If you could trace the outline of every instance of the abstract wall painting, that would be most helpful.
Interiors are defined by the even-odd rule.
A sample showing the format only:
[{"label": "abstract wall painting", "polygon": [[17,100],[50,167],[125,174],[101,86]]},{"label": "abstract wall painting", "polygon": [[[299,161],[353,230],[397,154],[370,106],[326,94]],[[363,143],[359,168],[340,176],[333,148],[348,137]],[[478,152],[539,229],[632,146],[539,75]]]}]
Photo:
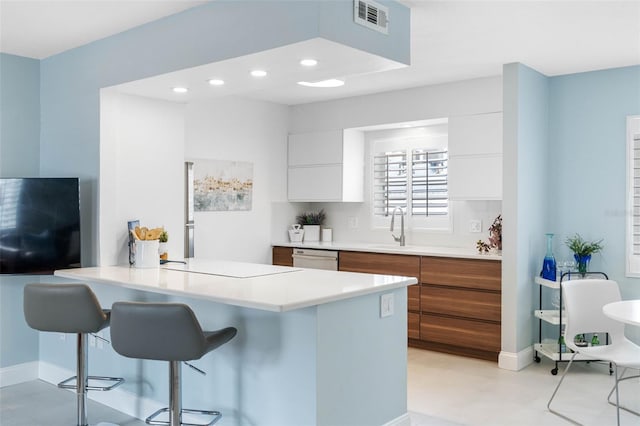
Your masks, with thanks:
[{"label": "abstract wall painting", "polygon": [[252,207],[253,183],[253,163],[249,162],[216,160],[194,160],[194,208],[195,212],[212,211],[250,211]]}]

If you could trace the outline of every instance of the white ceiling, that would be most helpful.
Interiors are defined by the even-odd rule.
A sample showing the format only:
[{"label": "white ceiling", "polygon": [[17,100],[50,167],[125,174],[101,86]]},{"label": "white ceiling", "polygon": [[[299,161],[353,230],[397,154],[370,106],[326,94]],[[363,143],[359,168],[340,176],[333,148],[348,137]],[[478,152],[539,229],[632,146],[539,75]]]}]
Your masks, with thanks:
[{"label": "white ceiling", "polygon": [[[274,78],[264,81],[263,86],[241,93],[246,96],[289,104],[317,101],[500,74],[504,63],[521,62],[547,75],[555,75],[640,64],[640,0],[628,1],[521,1],[517,0],[487,1],[482,0],[456,1],[403,0],[412,9],[411,24],[411,66],[366,74],[350,73],[344,87],[324,90],[309,88],[303,91],[294,84],[298,72],[290,72],[290,81]],[[0,0],[0,51],[30,57],[43,58],[200,4],[205,1],[123,0],[101,1],[62,1]],[[282,61],[280,49],[274,49],[273,61]],[[247,67],[247,60],[237,60],[238,66]],[[202,86],[210,96],[215,96],[210,87]],[[241,74],[247,71],[243,68],[235,70]],[[264,63],[266,55],[257,55]],[[234,91],[226,84],[224,90]]]}]

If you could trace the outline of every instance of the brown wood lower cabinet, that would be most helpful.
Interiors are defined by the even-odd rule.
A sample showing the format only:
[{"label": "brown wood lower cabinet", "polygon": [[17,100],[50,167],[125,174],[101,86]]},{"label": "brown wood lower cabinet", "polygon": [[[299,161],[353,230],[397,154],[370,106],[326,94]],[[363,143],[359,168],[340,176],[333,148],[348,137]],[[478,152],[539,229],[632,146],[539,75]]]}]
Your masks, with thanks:
[{"label": "brown wood lower cabinet", "polygon": [[[407,304],[408,340],[409,346],[497,361],[501,346],[501,261],[495,260],[453,258],[344,251],[339,251],[339,271],[344,271],[417,277],[420,283],[407,288]],[[292,247],[273,247],[273,264],[292,266]]]},{"label": "brown wood lower cabinet", "polygon": [[497,361],[501,347],[501,262],[493,260],[444,258],[428,257],[421,258],[420,327],[420,339],[409,339],[410,345],[434,350]]},{"label": "brown wood lower cabinet", "polygon": [[483,358],[495,359],[493,356],[489,357],[489,353],[495,354],[496,359],[501,346],[500,331],[500,323],[486,322],[468,319],[441,316],[422,313],[420,320],[420,339],[429,347],[428,343],[434,343],[431,348],[453,353]]},{"label": "brown wood lower cabinet", "polygon": [[423,285],[420,294],[422,311],[430,313],[499,322],[501,318],[501,297],[500,293],[479,291],[455,288],[451,288],[429,285]]},{"label": "brown wood lower cabinet", "polygon": [[292,259],[293,252],[293,248],[287,247],[274,246],[272,249],[272,261],[273,265],[288,266],[293,266],[293,257]]},{"label": "brown wood lower cabinet", "polygon": [[408,338],[413,339],[420,339],[420,315],[421,314],[409,311],[408,314]]}]

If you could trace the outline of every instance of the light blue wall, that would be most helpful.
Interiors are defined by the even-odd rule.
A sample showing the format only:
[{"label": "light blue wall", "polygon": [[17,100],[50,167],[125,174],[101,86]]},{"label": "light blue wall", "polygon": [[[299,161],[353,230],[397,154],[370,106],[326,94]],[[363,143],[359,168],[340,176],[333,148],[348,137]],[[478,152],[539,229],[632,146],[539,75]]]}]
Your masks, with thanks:
[{"label": "light blue wall", "polygon": [[535,287],[531,281],[540,271],[542,258],[545,252],[544,234],[549,231],[549,209],[552,205],[548,198],[548,190],[554,185],[548,171],[548,161],[553,152],[548,143],[549,85],[548,78],[525,65],[515,63],[505,65],[503,69],[504,98],[503,121],[504,188],[503,199],[503,275],[502,304],[503,308],[502,327],[502,350],[509,353],[517,353],[531,346],[533,339],[533,312]]},{"label": "light blue wall", "polygon": [[[539,273],[545,250],[544,233],[554,232],[554,256],[560,261],[571,258],[571,253],[564,243],[565,238],[577,232],[587,239],[604,239],[604,252],[593,257],[591,270],[602,270],[619,283],[624,299],[640,298],[640,280],[625,277],[626,189],[626,116],[640,114],[640,66],[630,67],[552,77],[546,77],[521,64],[510,64],[504,66],[504,171],[505,185],[503,205],[504,219],[502,347],[507,352],[522,350],[538,338],[531,335],[537,326],[530,315],[538,302],[538,290],[531,279]],[[627,330],[631,338],[640,341],[638,330]]]},{"label": "light blue wall", "polygon": [[601,270],[607,272],[611,278],[619,282],[624,298],[640,298],[640,279],[625,277],[626,189],[626,116],[640,114],[640,67],[636,66],[576,74],[551,78],[550,117],[550,141],[553,151],[550,161],[550,173],[552,177],[555,203],[550,208],[552,228],[562,237],[557,246],[559,258],[568,258],[572,255],[563,242],[566,237],[577,232],[588,240],[604,238],[604,249],[601,255],[594,255],[590,270]]},{"label": "light blue wall", "polygon": [[0,177],[26,177],[39,175],[40,141],[40,64],[38,60],[12,55],[0,53]]},{"label": "light blue wall", "polygon": [[[39,84],[40,64],[38,60],[0,53],[0,177],[23,177],[39,175],[39,148],[40,114]],[[22,313],[22,294],[25,283],[38,281],[38,277],[24,276],[0,275],[0,368],[38,360],[38,334],[27,326]]]},{"label": "light blue wall", "polygon": [[[410,9],[404,5],[392,0],[380,0],[376,2],[389,8],[389,32],[388,36],[374,31],[353,23],[354,9],[352,0],[337,0],[329,1],[325,0],[320,2],[320,11],[319,30],[323,38],[344,44],[345,40],[349,40],[350,46],[382,56],[406,64],[410,64],[410,17]],[[371,44],[374,38],[376,43]]]},{"label": "light blue wall", "polygon": [[[407,288],[392,290],[394,301],[394,314],[383,318],[379,314],[380,293],[372,294],[318,306],[317,346],[318,350],[317,365],[318,398],[317,425],[367,425],[386,424],[407,413]],[[356,410],[352,407],[361,407],[364,401],[369,405],[365,410]],[[345,322],[345,310],[349,313],[350,320]],[[337,347],[350,349],[338,352]],[[343,378],[337,381],[335,377]]]},{"label": "light blue wall", "polygon": [[0,369],[11,366],[34,361],[38,361],[38,351],[39,347],[38,334],[27,325],[23,314],[23,293],[24,285],[31,282],[38,282],[38,277],[26,276],[0,275]]}]

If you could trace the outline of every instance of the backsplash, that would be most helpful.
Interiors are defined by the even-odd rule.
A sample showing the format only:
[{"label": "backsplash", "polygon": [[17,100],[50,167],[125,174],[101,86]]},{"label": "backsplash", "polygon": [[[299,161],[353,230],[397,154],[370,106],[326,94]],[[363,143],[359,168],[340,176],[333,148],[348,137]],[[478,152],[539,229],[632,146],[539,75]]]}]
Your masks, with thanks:
[{"label": "backsplash", "polygon": [[[295,223],[295,215],[301,211],[325,209],[327,216],[325,227],[333,228],[333,240],[339,242],[356,242],[394,244],[388,225],[381,229],[372,227],[370,208],[368,203],[272,203],[273,229],[273,241],[288,241],[287,231],[288,225]],[[489,234],[488,229],[497,215],[501,214],[502,201],[451,201],[450,206],[452,213],[452,230],[448,232],[405,229],[407,245],[457,247],[475,247],[477,239],[487,240]],[[478,233],[469,232],[470,220],[482,220],[482,231]],[[396,221],[396,234],[399,234],[399,222]],[[389,216],[389,225],[391,220]]]}]

